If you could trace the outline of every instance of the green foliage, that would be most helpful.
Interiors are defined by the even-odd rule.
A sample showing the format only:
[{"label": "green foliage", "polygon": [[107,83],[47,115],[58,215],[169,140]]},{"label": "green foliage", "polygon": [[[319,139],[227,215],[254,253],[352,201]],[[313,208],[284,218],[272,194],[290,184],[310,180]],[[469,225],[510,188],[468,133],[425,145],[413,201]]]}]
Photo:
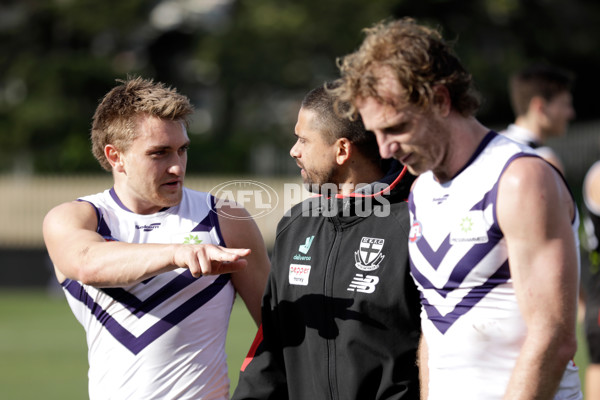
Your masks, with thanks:
[{"label": "green foliage", "polygon": [[[51,1],[8,2],[0,7],[0,172],[22,169],[45,173],[102,171],[90,154],[88,140],[90,120],[98,101],[115,83],[115,79],[131,74],[141,74],[173,85],[190,97],[200,112],[211,116],[201,127],[192,125],[192,140],[203,144],[196,157],[213,162],[189,166],[191,172],[249,172],[250,154],[257,145],[269,144],[287,154],[289,144],[279,139],[293,130],[299,102],[308,90],[338,76],[335,59],[354,50],[362,40],[362,29],[384,18],[410,16],[423,23],[441,27],[445,37],[457,40],[456,51],[471,72],[486,102],[478,116],[486,124],[506,124],[513,118],[506,91],[506,79],[511,72],[532,61],[548,61],[576,72],[579,84],[575,88],[575,104],[579,119],[593,118],[598,114],[593,99],[598,82],[600,27],[600,3],[583,0],[572,0],[567,6],[562,2],[543,0],[425,0],[419,1],[307,0],[302,2],[287,0],[232,0],[230,5],[204,15],[184,10],[179,23],[167,27],[165,16],[155,12],[166,0],[93,1],[89,0],[55,0]],[[173,4],[204,4],[200,2],[169,2]]]},{"label": "green foliage", "polygon": [[[33,166],[35,171],[55,172],[83,171],[98,168],[90,153],[87,138],[90,120],[98,100],[117,77],[124,74],[116,56],[122,50],[119,42],[127,42],[133,31],[124,27],[135,26],[136,12],[140,12],[142,1],[115,2],[67,1],[63,2],[32,2],[16,4],[0,9],[0,13],[15,22],[0,29],[0,73],[0,135],[2,170],[8,169],[28,154],[34,158]],[[107,34],[114,36],[113,50],[103,53],[98,42]]]}]

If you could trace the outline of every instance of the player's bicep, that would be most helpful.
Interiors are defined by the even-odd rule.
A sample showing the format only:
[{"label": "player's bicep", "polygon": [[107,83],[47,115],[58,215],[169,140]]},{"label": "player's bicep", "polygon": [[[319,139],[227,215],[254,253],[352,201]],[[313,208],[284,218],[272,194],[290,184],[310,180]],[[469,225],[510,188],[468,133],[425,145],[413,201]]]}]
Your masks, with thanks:
[{"label": "player's bicep", "polygon": [[66,278],[77,279],[78,269],[82,266],[86,251],[91,243],[103,242],[102,237],[96,232],[97,224],[97,218],[95,210],[89,203],[81,202],[71,202],[61,204],[48,212],[43,222],[43,237],[48,252],[57,273],[57,278],[61,282]]},{"label": "player's bicep", "polygon": [[244,301],[246,305],[256,322],[260,325],[260,308],[262,296],[265,288],[270,267],[270,262],[262,235],[257,225],[245,209],[241,208],[229,208],[223,213],[219,213],[219,222],[224,239],[228,247],[237,248],[250,248],[251,252],[246,258],[248,262],[247,268],[241,271],[232,274],[232,283]]},{"label": "player's bicep", "polygon": [[541,160],[533,158],[522,158],[514,161],[507,169],[501,180],[498,192],[497,211],[498,222],[506,240],[510,269],[519,305],[525,318],[536,318],[542,315],[549,315],[549,308],[556,307],[557,315],[561,314],[565,305],[561,299],[556,299],[556,293],[572,290],[576,285],[577,275],[575,245],[571,226],[572,200],[562,180],[554,170]]}]

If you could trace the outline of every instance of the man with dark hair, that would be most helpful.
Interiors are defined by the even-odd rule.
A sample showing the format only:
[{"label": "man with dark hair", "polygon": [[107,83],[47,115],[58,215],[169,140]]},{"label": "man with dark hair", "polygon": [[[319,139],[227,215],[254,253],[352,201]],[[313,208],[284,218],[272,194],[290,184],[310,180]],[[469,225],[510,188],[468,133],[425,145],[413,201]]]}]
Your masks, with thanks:
[{"label": "man with dark hair", "polygon": [[509,87],[511,102],[516,118],[515,122],[501,133],[516,141],[530,146],[540,155],[564,173],[564,169],[561,160],[551,148],[544,145],[548,139],[561,136],[566,133],[568,122],[576,116],[573,108],[571,91],[573,83],[573,78],[571,74],[551,65],[537,64],[528,67],[516,73],[510,78]]},{"label": "man with dark hair", "polygon": [[438,31],[407,18],[379,23],[368,30],[360,49],[339,61],[342,76],[336,92],[340,99],[351,103],[348,114],[360,114],[367,129],[375,133],[382,158],[392,157],[404,163],[412,173],[418,175],[409,198],[411,225],[409,248],[412,275],[421,293],[423,337],[419,353],[423,399],[582,399],[578,372],[572,361],[576,348],[576,316],[579,270],[577,243],[578,214],[575,202],[562,176],[532,150],[486,128],[473,116],[478,104],[471,91],[471,78]]},{"label": "man with dark hair", "polygon": [[397,162],[382,163],[374,136],[365,130],[360,118],[353,121],[336,116],[333,97],[322,86],[310,92],[303,101],[295,128],[296,142],[289,152],[300,168],[307,190],[321,194],[296,205],[279,223],[272,259],[272,268],[263,300],[262,325],[244,364],[233,399],[313,400],[318,399],[419,399],[416,353],[420,334],[418,293],[409,273],[407,247],[409,227],[406,199],[413,179]]},{"label": "man with dark hair", "polygon": [[57,206],[48,213],[43,224],[44,239],[59,282],[76,317],[86,331],[89,363],[89,395],[91,399],[229,399],[229,386],[225,350],[225,337],[236,290],[240,294],[256,323],[260,324],[260,302],[269,268],[269,262],[261,234],[245,209],[228,204],[217,210],[217,200],[210,194],[191,190],[183,186],[190,141],[186,131],[187,121],[193,110],[188,98],[163,84],[140,78],[131,78],[112,89],[102,100],[93,117],[92,138],[93,153],[105,170],[112,171],[114,185],[111,189]]}]

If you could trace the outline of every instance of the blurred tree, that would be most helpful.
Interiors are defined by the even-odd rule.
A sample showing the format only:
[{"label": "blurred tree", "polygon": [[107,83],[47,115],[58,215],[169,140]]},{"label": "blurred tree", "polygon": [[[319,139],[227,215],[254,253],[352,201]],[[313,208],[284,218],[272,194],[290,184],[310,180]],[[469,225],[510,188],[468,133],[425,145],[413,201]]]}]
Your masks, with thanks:
[{"label": "blurred tree", "polygon": [[[228,153],[227,162],[243,160],[242,165],[255,164],[258,156],[252,152],[261,146],[283,149],[279,152],[270,152],[295,166],[287,154],[293,138],[293,128],[301,101],[307,91],[323,82],[337,77],[336,57],[352,51],[360,41],[362,28],[389,15],[394,1],[365,2],[361,0],[308,0],[301,2],[286,0],[239,0],[234,5],[227,28],[206,36],[198,43],[194,57],[218,75],[219,79],[207,88],[208,98],[197,103],[201,107],[207,107],[209,113],[215,118],[211,129],[212,136],[203,141],[202,145],[223,150],[210,153],[211,157],[190,162],[201,170],[208,170]],[[216,170],[227,170],[226,164]]]},{"label": "blurred tree", "polygon": [[457,40],[456,51],[472,74],[484,98],[484,105],[478,116],[486,123],[502,125],[513,119],[508,96],[508,75],[532,62],[545,62],[555,64],[574,72],[577,78],[574,93],[575,106],[579,119],[597,118],[598,113],[594,104],[590,101],[592,88],[598,87],[600,77],[595,71],[600,62],[600,54],[596,51],[600,38],[600,3],[593,0],[574,0],[567,2],[548,0],[430,0],[418,2],[400,1],[393,11],[396,16],[410,15],[422,21],[441,26],[445,36]]},{"label": "blurred tree", "polygon": [[513,119],[506,89],[507,75],[529,62],[542,60],[561,65],[576,73],[575,104],[579,120],[596,117],[594,89],[598,87],[600,56],[596,50],[600,37],[600,3],[590,0],[572,0],[567,4],[550,0],[379,0],[368,2],[361,0],[153,0],[104,1],[82,0],[12,0],[0,4],[0,172],[101,172],[89,150],[89,124],[96,104],[103,94],[128,74],[139,74],[171,84],[190,97],[198,109],[192,125],[189,171],[210,173],[284,172],[292,164],[287,154],[300,101],[308,90],[338,75],[335,59],[354,50],[363,39],[361,29],[387,17],[413,16],[420,22],[441,26],[445,37],[457,39],[456,51],[473,75],[486,103],[478,115],[484,123],[501,126]]},{"label": "blurred tree", "polygon": [[136,33],[136,23],[145,12],[144,1],[130,0],[126,2],[78,1],[38,1],[3,3],[0,11],[0,170],[47,172],[64,172],[98,170],[97,164],[91,155],[87,138],[91,117],[98,100],[117,77],[122,77],[135,63],[127,52]]}]

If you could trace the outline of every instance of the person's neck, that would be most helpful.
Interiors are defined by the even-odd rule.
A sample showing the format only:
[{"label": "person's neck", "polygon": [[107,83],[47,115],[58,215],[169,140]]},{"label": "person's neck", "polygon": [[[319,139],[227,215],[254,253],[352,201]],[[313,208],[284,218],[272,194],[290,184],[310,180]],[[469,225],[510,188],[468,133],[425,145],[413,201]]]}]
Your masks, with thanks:
[{"label": "person's neck", "polygon": [[359,161],[355,161],[346,175],[346,177],[343,181],[339,183],[340,194],[347,196],[358,190],[362,186],[375,182],[383,177],[384,173],[379,165],[363,160]]},{"label": "person's neck", "polygon": [[136,214],[145,215],[155,214],[165,207],[158,205],[156,205],[146,201],[141,201],[135,197],[122,179],[118,179],[114,181],[113,188],[116,195],[123,206],[130,211]]},{"label": "person's neck", "polygon": [[475,153],[484,138],[490,130],[479,122],[475,117],[454,116],[453,121],[447,124],[452,127],[447,133],[450,135],[448,150],[447,148],[446,158],[439,167],[433,170],[434,175],[439,182],[446,182],[452,179],[464,168]]},{"label": "person's neck", "polygon": [[534,117],[527,114],[522,116],[517,117],[514,123],[517,126],[526,130],[530,133],[537,143],[542,144],[544,143],[546,139],[544,134],[540,128],[538,123],[536,121]]}]

